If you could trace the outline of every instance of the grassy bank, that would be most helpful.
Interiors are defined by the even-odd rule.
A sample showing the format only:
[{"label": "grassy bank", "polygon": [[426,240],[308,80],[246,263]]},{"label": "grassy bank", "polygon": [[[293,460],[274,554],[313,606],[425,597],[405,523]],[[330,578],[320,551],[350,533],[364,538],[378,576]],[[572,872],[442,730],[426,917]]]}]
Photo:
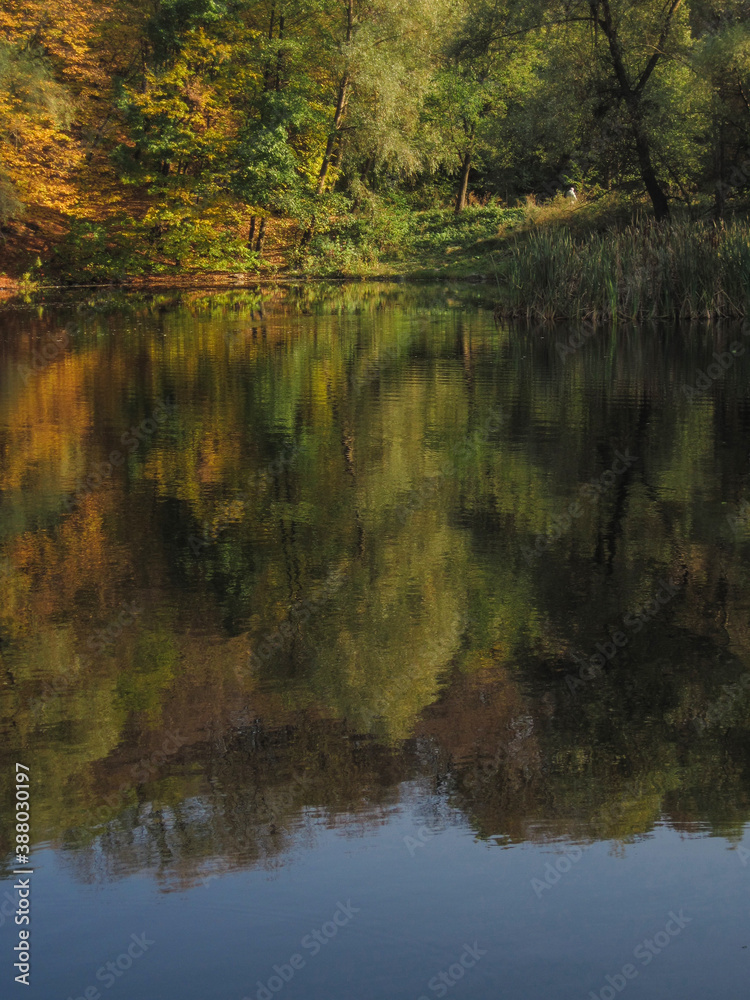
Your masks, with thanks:
[{"label": "grassy bank", "polygon": [[571,204],[560,197],[538,205],[531,199],[512,208],[497,204],[470,207],[458,215],[447,209],[416,210],[406,204],[372,200],[355,213],[350,210],[330,213],[302,252],[298,225],[289,219],[270,220],[264,252],[249,260],[216,258],[207,253],[201,267],[189,252],[175,262],[165,257],[146,267],[136,241],[103,230],[73,229],[19,277],[28,285],[110,283],[129,285],[211,283],[237,285],[270,278],[294,280],[308,278],[483,280],[493,285],[498,315],[545,322],[586,317],[598,321],[668,318],[703,319],[750,316],[750,229],[745,215],[719,225],[707,220],[709,206],[701,206],[701,222],[676,213],[673,222],[657,225],[645,214],[643,201],[607,196]]},{"label": "grassy bank", "polygon": [[[496,286],[498,315],[540,321],[587,318],[600,321],[670,318],[705,319],[750,316],[750,228],[745,214],[720,224],[709,220],[710,204],[694,207],[693,216],[677,208],[672,222],[657,225],[646,213],[643,201],[607,196],[571,204],[560,197],[539,205],[532,199],[517,208],[475,207],[458,216],[446,211],[413,213],[408,244],[383,250],[376,267],[409,278],[484,278]],[[358,272],[366,275],[371,266],[360,259]]]}]

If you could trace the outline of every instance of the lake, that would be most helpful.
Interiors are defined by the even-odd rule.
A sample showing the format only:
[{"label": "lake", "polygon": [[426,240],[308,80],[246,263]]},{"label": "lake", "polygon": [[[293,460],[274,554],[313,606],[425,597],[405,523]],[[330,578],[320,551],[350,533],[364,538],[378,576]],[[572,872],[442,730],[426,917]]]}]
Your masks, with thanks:
[{"label": "lake", "polygon": [[534,328],[495,323],[490,286],[310,285],[265,290],[51,293],[2,307],[0,418],[0,606],[3,902],[0,908],[0,965],[4,994],[56,1000],[426,1000],[571,1000],[735,998],[745,989],[750,969],[750,576],[750,327]]}]

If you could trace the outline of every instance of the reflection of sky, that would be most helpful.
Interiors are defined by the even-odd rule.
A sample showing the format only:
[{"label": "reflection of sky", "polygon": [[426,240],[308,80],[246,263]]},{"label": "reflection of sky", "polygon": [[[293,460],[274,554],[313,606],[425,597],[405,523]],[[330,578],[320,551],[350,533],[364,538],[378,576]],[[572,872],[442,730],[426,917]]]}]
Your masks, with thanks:
[{"label": "reflection of sky", "polygon": [[[141,875],[98,887],[75,882],[52,851],[37,852],[34,880],[34,987],[25,995],[46,1000],[83,996],[100,967],[124,951],[132,935],[144,932],[156,943],[108,990],[100,986],[103,996],[147,1000],[256,1000],[257,980],[266,981],[297,952],[306,962],[279,994],[285,1000],[410,1000],[441,995],[427,984],[475,942],[487,953],[448,992],[460,1000],[588,999],[631,962],[639,972],[623,991],[629,1000],[704,1000],[744,996],[750,963],[750,941],[747,920],[750,869],[724,839],[680,834],[661,825],[648,837],[622,847],[597,842],[540,899],[530,884],[567,849],[565,844],[530,844],[504,849],[476,840],[465,827],[449,826],[411,855],[403,838],[415,837],[423,819],[408,811],[356,837],[321,827],[310,849],[297,850],[281,869],[235,872],[186,891],[161,894],[151,876]],[[648,966],[633,957],[635,947],[664,929],[671,910],[692,920]],[[349,902],[360,911],[315,955],[300,945],[304,936],[332,920],[338,904]],[[750,847],[750,826],[743,842]]]}]

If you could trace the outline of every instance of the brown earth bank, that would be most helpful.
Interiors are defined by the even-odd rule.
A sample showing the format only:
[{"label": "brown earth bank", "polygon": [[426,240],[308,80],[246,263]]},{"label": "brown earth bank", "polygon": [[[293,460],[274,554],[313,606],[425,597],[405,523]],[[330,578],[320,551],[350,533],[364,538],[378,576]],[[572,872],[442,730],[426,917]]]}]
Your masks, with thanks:
[{"label": "brown earth bank", "polygon": [[[57,287],[54,259],[55,251],[63,242],[69,230],[68,220],[59,212],[36,208],[33,214],[0,227],[0,292],[17,291],[31,283],[38,287]],[[288,259],[294,248],[294,230],[297,224],[292,220],[270,219],[268,225],[261,266],[254,272],[191,272],[188,268],[168,273],[129,277],[118,283],[136,288],[153,287],[230,287],[262,279],[266,281],[275,279],[282,273],[289,271]],[[43,267],[44,278],[38,279],[34,274],[34,268]],[[86,280],[74,284],[87,285]]]},{"label": "brown earth bank", "polygon": [[[384,268],[380,273],[356,274],[309,274],[291,266],[290,260],[297,246],[293,233],[298,227],[293,219],[269,219],[262,259],[256,271],[193,271],[183,268],[153,274],[127,276],[124,280],[91,282],[82,275],[80,281],[63,280],[54,272],[54,253],[67,231],[64,219],[53,213],[39,213],[32,220],[10,223],[0,229],[0,302],[28,289],[41,290],[63,287],[76,288],[101,288],[114,287],[137,290],[198,289],[227,289],[268,285],[281,286],[302,281],[382,281],[405,280],[397,272]],[[467,280],[485,280],[484,274],[471,274]],[[37,277],[35,271],[41,261],[44,277]]]}]

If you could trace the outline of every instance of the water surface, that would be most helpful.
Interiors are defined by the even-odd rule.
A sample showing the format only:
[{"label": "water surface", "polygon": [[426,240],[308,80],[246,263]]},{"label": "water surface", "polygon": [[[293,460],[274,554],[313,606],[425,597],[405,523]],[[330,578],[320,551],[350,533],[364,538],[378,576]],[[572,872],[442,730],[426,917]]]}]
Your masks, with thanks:
[{"label": "water surface", "polygon": [[[749,976],[750,642],[747,558],[750,549],[750,396],[744,331],[731,328],[533,330],[495,325],[486,289],[366,286],[204,294],[67,296],[11,304],[0,313],[0,635],[4,890],[14,899],[12,804],[16,760],[31,768],[33,861],[32,988],[25,994],[46,1000],[100,996],[154,1000],[408,1000],[446,996],[472,1000],[612,997],[701,999],[739,996]],[[11,990],[17,929],[2,910],[0,974]]]}]

